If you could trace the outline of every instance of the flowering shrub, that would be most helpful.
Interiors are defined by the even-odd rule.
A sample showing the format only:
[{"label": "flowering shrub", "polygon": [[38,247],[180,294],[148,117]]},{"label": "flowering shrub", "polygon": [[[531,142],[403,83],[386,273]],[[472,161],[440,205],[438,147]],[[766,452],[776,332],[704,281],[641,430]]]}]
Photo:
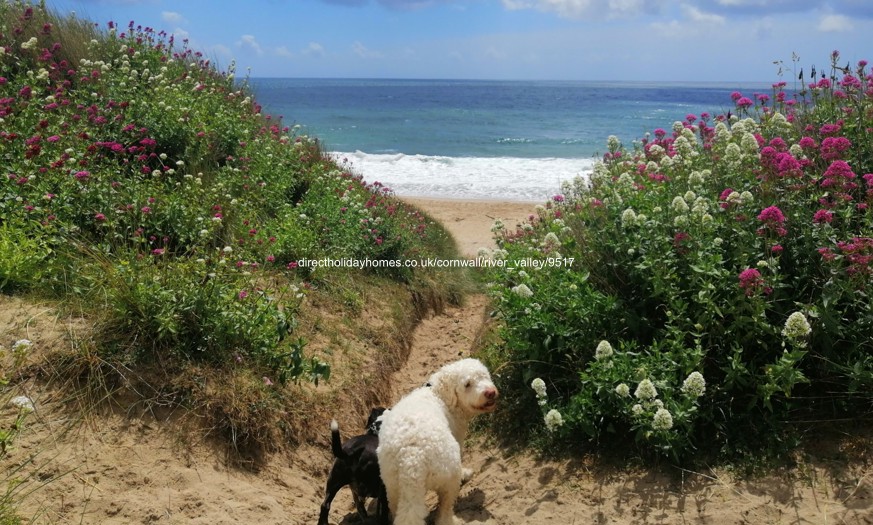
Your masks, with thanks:
[{"label": "flowering shrub", "polygon": [[832,73],[790,95],[784,82],[773,85],[772,95],[734,93],[734,111],[723,115],[692,115],[673,125],[671,134],[661,128],[625,149],[613,136],[589,180],[576,179],[518,229],[498,228],[499,248],[491,256],[506,260],[506,267],[490,271],[491,288],[502,323],[502,359],[517,364],[515,380],[547,379],[551,403],[561,412],[564,424],[549,433],[569,440],[580,433],[596,439],[607,433],[633,435],[642,449],[681,457],[702,446],[730,451],[770,436],[779,441],[797,420],[843,417],[861,403],[869,403],[873,376],[873,305],[869,296],[873,282],[873,154],[873,77],[863,61],[853,68],[839,68],[835,53]]},{"label": "flowering shrub", "polygon": [[290,289],[301,289],[318,276],[296,266],[297,259],[324,257],[394,258],[434,252],[434,240],[446,234],[429,220],[398,202],[385,187],[368,185],[322,154],[317,140],[303,135],[263,112],[244,83],[236,80],[233,65],[223,73],[174,36],[132,23],[122,28],[111,22],[103,30],[75,18],[58,18],[41,6],[19,1],[0,4],[0,158],[4,160],[0,181],[0,291],[37,288],[87,297],[96,310],[108,316],[109,340],[124,348],[134,341],[140,346],[129,355],[144,360],[169,355],[229,367],[241,360],[283,380],[309,374],[314,380],[328,373],[324,364],[302,358],[303,343],[281,342],[292,328],[300,301]]}]

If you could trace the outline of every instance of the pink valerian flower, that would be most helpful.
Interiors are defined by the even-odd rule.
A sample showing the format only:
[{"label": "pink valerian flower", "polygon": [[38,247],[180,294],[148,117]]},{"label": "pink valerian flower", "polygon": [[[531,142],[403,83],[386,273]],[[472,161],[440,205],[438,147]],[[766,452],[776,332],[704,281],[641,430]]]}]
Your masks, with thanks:
[{"label": "pink valerian flower", "polygon": [[851,181],[858,176],[852,170],[849,164],[842,160],[834,160],[825,171],[822,179],[820,183],[821,187],[832,187],[839,190],[848,191],[857,188],[857,183]]},{"label": "pink valerian flower", "polygon": [[248,297],[248,292],[244,289],[238,293],[238,298],[241,300],[243,300]]},{"label": "pink valerian flower", "polygon": [[738,275],[739,286],[744,292],[747,297],[753,295],[759,291],[766,291],[764,279],[759,271],[753,268],[747,268]]},{"label": "pink valerian flower", "polygon": [[830,223],[833,221],[833,212],[823,209],[819,209],[814,215],[813,219],[813,223],[817,224],[821,224]]},{"label": "pink valerian flower", "polygon": [[758,234],[764,234],[767,229],[774,232],[779,236],[784,236],[788,233],[784,227],[785,217],[781,210],[776,206],[771,206],[761,211],[757,218],[764,223],[764,226],[758,230]]},{"label": "pink valerian flower", "polygon": [[148,214],[151,213],[152,209],[150,207],[146,206],[143,206],[140,211],[144,214]]},{"label": "pink valerian flower", "polygon": [[774,244],[770,249],[771,253],[775,255],[777,255],[781,254],[784,250],[783,246],[782,246],[778,244]]},{"label": "pink valerian flower", "polygon": [[[863,237],[855,237],[848,241],[841,241],[837,242],[837,249],[842,257],[848,264],[845,269],[847,275],[851,277],[862,276],[865,280],[871,275],[873,275],[873,244],[873,238]],[[830,248],[819,248],[819,252],[826,261],[833,261],[837,259],[837,254]]]},{"label": "pink valerian flower", "polygon": [[737,107],[744,109],[746,109],[754,105],[754,103],[750,98],[746,97],[742,97],[735,101]]},{"label": "pink valerian flower", "polygon": [[813,149],[817,148],[817,144],[815,140],[808,136],[804,136],[799,140],[798,144],[804,149]]},{"label": "pink valerian flower", "polygon": [[74,174],[75,178],[80,181],[84,181],[88,179],[90,176],[90,172],[82,170]]},{"label": "pink valerian flower", "polygon": [[847,151],[852,145],[851,141],[844,137],[826,137],[821,144],[821,155],[824,160],[837,160],[842,158],[845,151]]},{"label": "pink valerian flower", "polygon": [[98,222],[102,222],[106,220],[106,218],[104,214],[102,213],[97,213],[94,215],[94,219]]},{"label": "pink valerian flower", "polygon": [[165,252],[165,250],[160,248],[158,248],[151,251],[152,255],[157,256],[163,255]]}]

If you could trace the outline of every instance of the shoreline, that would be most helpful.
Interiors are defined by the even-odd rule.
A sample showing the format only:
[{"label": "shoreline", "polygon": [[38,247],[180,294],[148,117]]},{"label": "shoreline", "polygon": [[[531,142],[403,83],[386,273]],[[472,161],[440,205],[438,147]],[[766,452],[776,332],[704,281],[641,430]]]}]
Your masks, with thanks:
[{"label": "shoreline", "polygon": [[467,257],[476,257],[479,249],[483,247],[490,249],[496,248],[491,229],[496,219],[511,227],[528,219],[531,214],[535,214],[535,207],[542,202],[480,199],[461,199],[437,197],[414,197],[398,196],[399,199],[419,208],[434,219],[442,223],[454,237],[461,255]]}]

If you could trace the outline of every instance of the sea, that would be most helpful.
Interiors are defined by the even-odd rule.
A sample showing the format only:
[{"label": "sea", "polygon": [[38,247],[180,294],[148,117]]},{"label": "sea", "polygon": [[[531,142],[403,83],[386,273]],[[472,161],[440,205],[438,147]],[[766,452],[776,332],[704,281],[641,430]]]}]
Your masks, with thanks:
[{"label": "sea", "polygon": [[606,151],[607,138],[614,134],[629,148],[645,134],[659,128],[670,130],[673,122],[706,112],[715,115],[732,109],[731,93],[738,90],[746,96],[770,92],[769,84],[742,83],[522,81],[357,79],[249,78],[249,83],[264,113],[279,117],[286,126],[299,126],[297,133],[318,138],[325,150],[369,183],[381,182],[400,196],[542,202],[561,192],[561,182],[589,175],[596,160]]}]

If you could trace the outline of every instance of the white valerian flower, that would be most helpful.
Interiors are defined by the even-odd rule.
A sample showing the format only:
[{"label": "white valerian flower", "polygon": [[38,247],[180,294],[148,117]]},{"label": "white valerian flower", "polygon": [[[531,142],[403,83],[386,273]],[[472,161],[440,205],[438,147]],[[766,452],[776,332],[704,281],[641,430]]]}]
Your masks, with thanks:
[{"label": "white valerian flower", "polygon": [[609,135],[607,141],[607,146],[610,151],[616,151],[620,149],[621,145],[620,139],[614,135]]},{"label": "white valerian flower", "polygon": [[672,416],[669,411],[663,408],[659,408],[655,413],[653,418],[652,427],[656,430],[669,430],[673,425],[673,420]]},{"label": "white valerian flower", "polygon": [[811,332],[811,327],[808,321],[802,312],[793,312],[788,318],[785,323],[782,333],[789,341],[800,346],[804,346],[807,344],[804,340]]},{"label": "white valerian flower", "polygon": [[229,254],[233,252],[233,248],[230,246],[225,246],[222,251],[227,254]]},{"label": "white valerian flower", "polygon": [[613,349],[610,343],[606,340],[602,340],[596,348],[595,353],[595,359],[600,360],[608,359],[614,354]]},{"label": "white valerian flower", "polygon": [[682,196],[676,196],[673,200],[671,204],[671,208],[677,213],[681,214],[689,212],[689,207],[686,201]]},{"label": "white valerian flower", "polygon": [[621,224],[623,228],[627,228],[636,224],[637,216],[635,212],[632,208],[627,208],[622,212],[621,219]]},{"label": "white valerian flower", "polygon": [[644,410],[641,404],[635,404],[631,407],[631,411],[634,416],[638,416],[642,414]]},{"label": "white valerian flower", "polygon": [[563,425],[563,419],[559,411],[555,409],[551,409],[545,416],[544,419],[546,426],[549,432],[553,432],[559,427]]},{"label": "white valerian flower", "polygon": [[27,339],[21,339],[12,344],[12,351],[16,353],[28,351],[31,348],[33,343]]},{"label": "white valerian flower", "polygon": [[523,284],[518,285],[513,287],[512,286],[511,291],[517,295],[524,298],[528,298],[533,296],[533,292],[527,285]]},{"label": "white valerian flower", "polygon": [[653,399],[657,397],[658,393],[654,385],[651,380],[647,379],[643,379],[638,385],[634,393],[634,395],[636,398],[644,401]]},{"label": "white valerian flower", "polygon": [[700,372],[694,371],[684,380],[681,390],[688,395],[696,398],[700,396],[705,392],[706,384],[704,377]]},{"label": "white valerian flower", "polygon": [[23,412],[29,413],[34,411],[35,407],[32,399],[26,396],[18,396],[10,399],[10,404],[16,407]]},{"label": "white valerian flower", "polygon": [[20,47],[25,50],[31,49],[35,47],[38,43],[38,39],[36,37],[32,37],[27,41],[22,43]]},{"label": "white valerian flower", "polygon": [[531,382],[531,387],[534,391],[536,395],[538,402],[539,406],[544,406],[547,402],[547,394],[545,382],[540,378],[536,378]]},{"label": "white valerian flower", "polygon": [[561,243],[556,234],[552,232],[546,234],[544,240],[544,244],[551,246],[561,246]]},{"label": "white valerian flower", "polygon": [[622,383],[618,385],[617,385],[615,389],[616,394],[617,394],[621,397],[628,397],[630,394],[629,388],[627,384],[623,383]]}]

